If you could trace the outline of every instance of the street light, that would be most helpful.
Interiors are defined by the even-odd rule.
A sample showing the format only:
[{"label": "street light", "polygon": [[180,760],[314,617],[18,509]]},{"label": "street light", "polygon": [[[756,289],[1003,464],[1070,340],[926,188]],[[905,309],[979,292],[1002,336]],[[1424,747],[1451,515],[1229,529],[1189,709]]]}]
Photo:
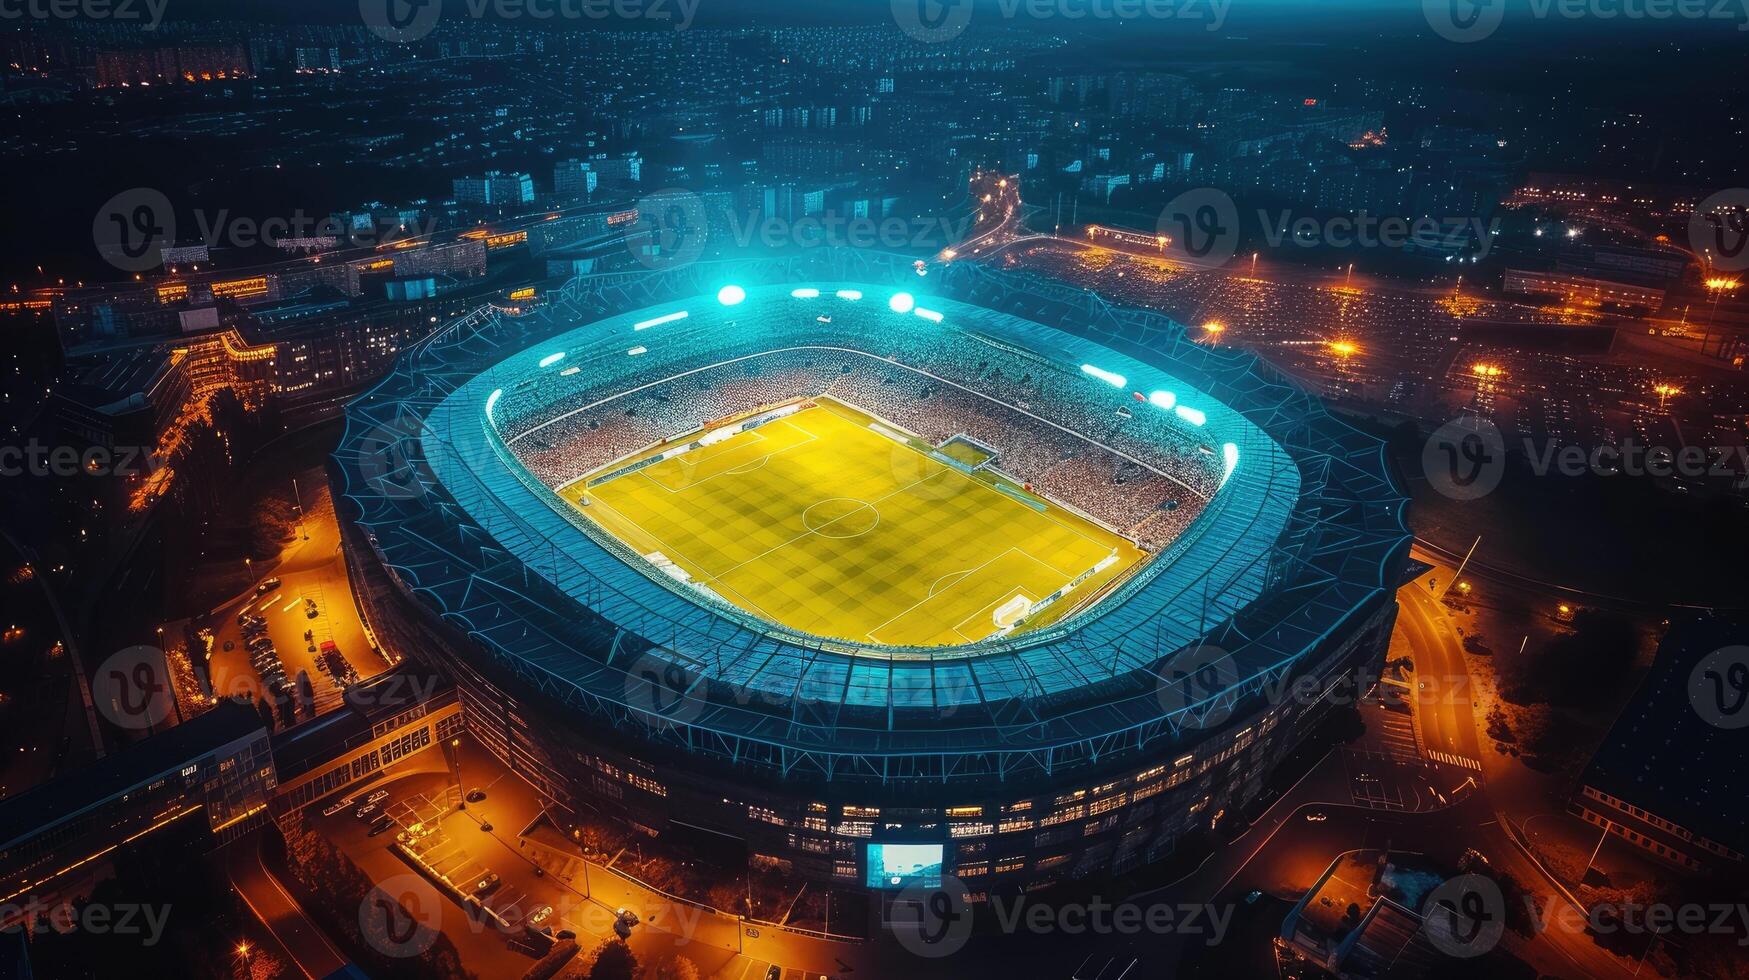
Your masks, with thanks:
[{"label": "street light", "polygon": [[466,810],[466,792],[462,777],[459,753],[459,738],[451,738],[450,744],[452,757],[458,789],[458,810]]},{"label": "street light", "polygon": [[1718,303],[1723,293],[1733,291],[1739,287],[1739,281],[1728,277],[1713,276],[1705,279],[1705,286],[1711,291],[1713,296],[1707,323],[1704,329],[1700,352],[1704,357],[1710,338],[1710,333],[1713,326]]}]

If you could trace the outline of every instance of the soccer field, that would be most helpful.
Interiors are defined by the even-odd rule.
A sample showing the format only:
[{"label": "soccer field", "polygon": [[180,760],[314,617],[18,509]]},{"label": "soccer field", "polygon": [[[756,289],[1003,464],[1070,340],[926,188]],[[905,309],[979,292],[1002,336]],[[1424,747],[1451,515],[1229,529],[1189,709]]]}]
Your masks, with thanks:
[{"label": "soccer field", "polygon": [[574,506],[588,490],[582,513],[660,566],[671,562],[684,575],[750,612],[799,631],[838,639],[894,645],[945,645],[976,641],[997,632],[996,610],[1040,601],[1080,578],[1069,592],[1022,620],[1017,629],[1032,629],[1060,618],[1100,594],[1145,557],[1131,543],[1072,512],[987,473],[967,474],[930,457],[925,447],[846,405],[822,398],[814,406],[629,472],[616,463],[612,479],[587,478],[559,491]]}]

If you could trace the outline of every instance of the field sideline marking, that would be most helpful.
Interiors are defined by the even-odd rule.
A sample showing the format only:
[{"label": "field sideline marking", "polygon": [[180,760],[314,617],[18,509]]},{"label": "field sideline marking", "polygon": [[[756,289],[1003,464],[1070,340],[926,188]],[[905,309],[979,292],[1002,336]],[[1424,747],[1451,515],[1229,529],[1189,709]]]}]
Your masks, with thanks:
[{"label": "field sideline marking", "polygon": [[[704,566],[669,544],[662,538],[614,507],[597,499],[593,506],[603,507],[618,519],[656,543],[671,560],[683,561],[695,568],[698,575],[692,581],[706,586],[713,581]],[[779,619],[739,590],[725,584],[725,587],[775,623]],[[599,521],[594,522],[624,541],[622,537]],[[654,569],[655,565],[642,555],[646,565]]]},{"label": "field sideline marking", "polygon": [[[800,430],[810,438],[782,448],[774,450],[746,463],[738,465],[692,482],[678,488],[669,486],[649,475],[646,470],[654,466],[638,470],[638,475],[642,475],[652,483],[670,493],[681,493],[726,475],[753,470],[743,468],[751,466],[754,462],[765,463],[774,457],[808,445],[817,440],[815,436],[805,430]],[[726,449],[692,464],[697,466],[726,454],[730,450]],[[736,434],[755,435],[761,443],[768,440],[755,429]],[[690,452],[670,457],[670,461],[684,459]],[[786,419],[777,419],[776,423],[791,425]]]}]

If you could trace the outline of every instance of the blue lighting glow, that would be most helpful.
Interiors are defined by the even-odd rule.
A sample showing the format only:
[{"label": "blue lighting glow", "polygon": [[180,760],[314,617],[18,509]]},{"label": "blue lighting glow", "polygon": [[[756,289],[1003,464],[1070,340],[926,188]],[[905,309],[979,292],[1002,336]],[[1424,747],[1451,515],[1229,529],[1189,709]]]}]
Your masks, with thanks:
[{"label": "blue lighting glow", "polygon": [[1090,364],[1082,364],[1081,369],[1085,374],[1103,381],[1117,388],[1127,388],[1127,380],[1124,376],[1102,369]]},{"label": "blue lighting glow", "polygon": [[792,290],[790,295],[795,298],[802,299],[810,299],[820,297],[820,291],[816,288],[804,287]]},{"label": "blue lighting glow", "polygon": [[1196,426],[1203,426],[1207,420],[1206,414],[1202,411],[1186,405],[1178,405],[1175,410],[1176,414],[1185,421]]},{"label": "blue lighting glow", "polygon": [[916,307],[913,311],[915,315],[931,322],[938,323],[942,322],[944,316],[940,312],[920,307]]},{"label": "blue lighting glow", "polygon": [[914,297],[908,293],[901,292],[893,295],[889,301],[890,308],[897,313],[906,313],[911,311],[915,305]]},{"label": "blue lighting glow", "polygon": [[566,356],[565,352],[561,351],[547,355],[540,360],[538,366],[541,368],[547,368],[563,360]]},{"label": "blue lighting glow", "polygon": [[502,389],[496,389],[488,395],[485,405],[485,412],[488,420],[490,421],[494,407],[499,399],[502,395]]},{"label": "blue lighting glow", "polygon": [[1153,405],[1163,410],[1169,410],[1173,408],[1177,401],[1176,395],[1171,391],[1157,390],[1148,395],[1148,401]]},{"label": "blue lighting glow", "polygon": [[1236,444],[1229,442],[1222,445],[1224,468],[1223,476],[1221,481],[1222,486],[1236,469],[1239,459],[1239,450]]},{"label": "blue lighting glow", "polygon": [[743,302],[746,297],[746,292],[741,286],[731,284],[723,287],[718,291],[717,296],[719,303],[726,306],[733,306]]},{"label": "blue lighting glow", "polygon": [[859,290],[845,289],[843,290],[838,290],[835,294],[837,298],[852,301],[863,299],[863,293]]},{"label": "blue lighting glow", "polygon": [[638,322],[633,325],[634,331],[639,331],[671,322],[677,321],[688,317],[688,311],[681,311],[664,315]]}]

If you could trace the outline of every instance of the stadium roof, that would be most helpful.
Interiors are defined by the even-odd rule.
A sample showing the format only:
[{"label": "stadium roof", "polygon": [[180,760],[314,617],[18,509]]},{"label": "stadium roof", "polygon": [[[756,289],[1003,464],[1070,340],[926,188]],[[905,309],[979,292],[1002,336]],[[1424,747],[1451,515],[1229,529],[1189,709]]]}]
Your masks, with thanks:
[{"label": "stadium roof", "polygon": [[[1241,464],[1194,525],[1117,594],[1053,627],[958,648],[869,648],[790,634],[729,607],[679,595],[628,559],[515,463],[501,441],[562,395],[556,372],[581,364],[593,384],[622,364],[633,333],[657,360],[667,345],[701,344],[712,357],[797,343],[773,317],[757,317],[762,329],[728,330],[713,298],[728,271],[702,263],[673,272],[580,277],[544,309],[523,317],[479,314],[447,328],[406,354],[392,376],[349,408],[349,430],[336,457],[360,525],[403,587],[527,681],[613,725],[636,722],[688,749],[823,773],[891,776],[893,765],[952,778],[1085,761],[1193,730],[1289,675],[1302,658],[1343,641],[1342,630],[1389,600],[1407,557],[1406,500],[1388,473],[1382,444],[1329,416],[1321,404],[1248,353],[1191,343],[1183,327],[1155,313],[1110,307],[1089,293],[974,266],[952,265],[921,285],[906,259],[824,248],[804,257],[734,268],[753,308],[776,290],[856,288],[880,303],[897,288],[919,293],[944,324],[1061,364],[1091,364],[1139,391],[1169,385],[1200,409],[1212,441],[1237,445]],[[685,676],[675,703],[653,710],[636,679],[652,662]],[[1167,669],[1186,650],[1207,661],[1211,645],[1219,690],[1188,694],[1184,677]]]}]

